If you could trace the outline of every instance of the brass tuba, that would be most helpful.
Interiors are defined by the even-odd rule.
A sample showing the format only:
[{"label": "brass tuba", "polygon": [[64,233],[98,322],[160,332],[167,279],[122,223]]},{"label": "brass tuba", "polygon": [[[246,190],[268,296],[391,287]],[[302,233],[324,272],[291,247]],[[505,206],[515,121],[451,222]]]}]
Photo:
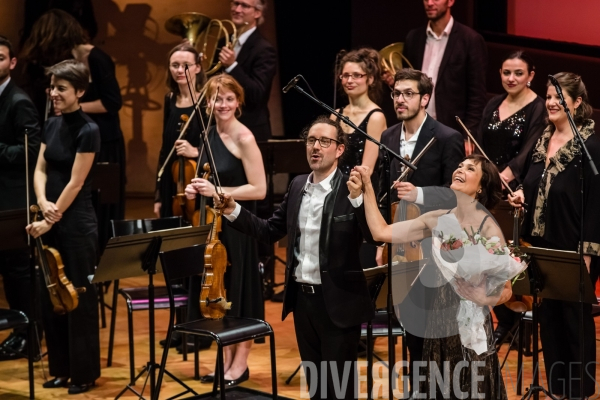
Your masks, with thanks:
[{"label": "brass tuba", "polygon": [[396,42],[398,43],[393,43],[385,47],[378,52],[381,58],[382,67],[382,71],[385,75],[386,72],[394,76],[397,71],[403,68],[403,62],[407,63],[408,67],[413,68],[412,64],[409,61],[402,53],[404,44],[401,42]]},{"label": "brass tuba", "polygon": [[168,19],[165,24],[165,29],[169,32],[187,39],[192,46],[196,46],[199,36],[208,28],[211,21],[211,18],[203,14],[194,12],[187,12],[182,14],[176,15]]}]

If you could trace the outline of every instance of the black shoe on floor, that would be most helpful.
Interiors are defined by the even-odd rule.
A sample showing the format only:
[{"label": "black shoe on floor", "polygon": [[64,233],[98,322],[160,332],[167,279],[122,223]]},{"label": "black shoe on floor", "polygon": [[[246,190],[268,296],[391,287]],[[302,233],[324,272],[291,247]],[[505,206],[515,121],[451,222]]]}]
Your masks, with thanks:
[{"label": "black shoe on floor", "polygon": [[229,388],[237,386],[242,383],[248,380],[249,378],[249,368],[247,368],[242,374],[241,376],[236,379],[230,380],[225,380],[225,384],[226,388]]},{"label": "black shoe on floor", "polygon": [[69,379],[68,377],[57,377],[55,378],[50,380],[44,383],[43,384],[43,388],[51,389],[52,388],[61,388],[66,387]]},{"label": "black shoe on floor", "polygon": [[90,383],[78,385],[74,385],[74,384],[70,385],[68,389],[68,394],[72,395],[77,394],[83,393],[89,391],[94,385],[95,387],[95,382]]},{"label": "black shoe on floor", "polygon": [[[181,337],[177,338],[176,337],[172,337],[170,347],[171,348],[177,347],[181,345],[181,341],[182,341]],[[159,341],[160,346],[164,348],[166,344],[167,340],[165,339]]]},{"label": "black shoe on floor", "polygon": [[199,380],[200,380],[201,383],[213,383],[215,379],[214,375],[203,375],[205,376],[201,376]]}]

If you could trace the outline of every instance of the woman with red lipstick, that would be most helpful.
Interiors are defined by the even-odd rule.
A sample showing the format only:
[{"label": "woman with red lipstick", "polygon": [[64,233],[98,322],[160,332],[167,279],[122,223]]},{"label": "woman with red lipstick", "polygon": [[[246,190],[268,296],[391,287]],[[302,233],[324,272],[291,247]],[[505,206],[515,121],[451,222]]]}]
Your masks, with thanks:
[{"label": "woman with red lipstick", "polygon": [[[336,73],[340,80],[340,85],[350,104],[338,110],[358,127],[375,139],[380,140],[382,132],[387,128],[385,117],[381,108],[373,100],[379,100],[382,84],[380,66],[380,58],[378,52],[369,48],[363,48],[346,53],[341,59]],[[366,165],[376,170],[375,165],[378,158],[378,146],[366,140],[362,134],[354,132],[352,128],[342,122],[341,126],[346,134],[347,142],[346,149],[337,167],[347,176],[355,165]],[[337,116],[331,115],[332,119],[336,120]]]},{"label": "woman with red lipstick", "polygon": [[[593,175],[575,140],[566,114],[560,102],[555,86],[547,82],[546,108],[548,112],[548,125],[534,149],[522,187],[509,197],[512,206],[519,207],[526,202],[528,206],[522,230],[524,239],[534,246],[562,250],[577,251],[583,241],[584,260],[594,282],[597,275],[597,263],[600,252],[600,209],[597,204],[600,197],[600,177]],[[579,343],[579,303],[547,299],[543,299],[540,309],[540,335],[549,390],[557,398],[564,396],[571,399],[594,395],[596,350],[594,321],[591,314],[591,304],[584,304],[584,343]],[[600,139],[594,133],[594,122],[586,88],[580,76],[566,71],[554,75],[562,90],[566,103],[583,138],[592,158],[597,164],[600,159]],[[584,394],[579,393],[580,344],[584,346],[585,359]],[[580,175],[584,163],[584,192],[582,200],[580,189]],[[584,213],[584,231],[580,233],[581,214]]]},{"label": "woman with red lipstick", "polygon": [[524,51],[516,51],[506,57],[499,72],[505,93],[494,97],[489,101],[483,112],[479,130],[479,142],[486,153],[499,169],[501,173],[501,177],[514,188],[521,183],[527,171],[524,167],[533,147],[545,128],[545,109],[543,99],[530,89],[531,82],[535,74],[535,67],[530,57]]},{"label": "woman with red lipstick", "polygon": [[[238,120],[244,100],[244,91],[238,82],[230,75],[223,74],[212,77],[206,84],[207,113],[213,112],[215,124],[208,131],[208,138],[214,159],[222,191],[231,194],[243,207],[255,212],[257,200],[263,199],[266,194],[266,178],[262,156],[252,132]],[[220,238],[226,249],[230,264],[225,275],[225,285],[227,293],[227,300],[232,303],[231,309],[227,311],[228,316],[264,319],[264,301],[262,297],[262,283],[258,265],[258,257],[256,242],[253,238],[230,227],[223,221]],[[249,379],[249,371],[247,361],[251,348],[252,340],[224,347],[224,374],[226,387],[232,387]],[[201,178],[195,178],[185,191],[188,198],[195,198],[198,194],[207,197],[210,204],[216,191],[213,183]],[[191,284],[189,299],[189,304],[196,304],[196,307],[188,307],[188,320],[200,319],[199,299],[201,278]],[[214,374],[201,376],[201,382],[206,383],[214,382]],[[204,153],[200,164],[208,161]]]},{"label": "woman with red lipstick", "polygon": [[[181,118],[183,114],[192,117],[194,101],[198,99],[206,79],[201,67],[199,54],[195,48],[188,43],[183,43],[174,47],[169,53],[168,62],[167,85],[171,91],[165,96],[163,128],[163,140],[158,161],[158,169],[161,168],[172,147],[175,146],[176,154],[174,154],[166,167],[164,176],[156,185],[154,211],[157,217],[167,217],[172,216],[172,198],[176,193],[176,184],[170,177],[171,165],[178,159],[174,155],[195,159],[199,156],[200,130],[196,121],[192,121],[188,126],[184,139],[178,140],[181,128],[184,123]],[[188,69],[189,87],[186,77],[186,65]],[[189,86],[195,89],[195,93],[190,94]]]}]

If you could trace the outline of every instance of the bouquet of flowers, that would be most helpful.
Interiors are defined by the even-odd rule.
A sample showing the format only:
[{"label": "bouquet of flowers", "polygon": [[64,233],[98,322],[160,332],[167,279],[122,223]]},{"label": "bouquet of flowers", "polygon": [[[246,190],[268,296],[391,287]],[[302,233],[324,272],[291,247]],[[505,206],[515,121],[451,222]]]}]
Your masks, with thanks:
[{"label": "bouquet of flowers", "polygon": [[[502,243],[499,237],[486,238],[472,229],[462,229],[454,214],[447,214],[440,217],[436,228],[433,232],[433,256],[439,269],[447,281],[451,283],[456,291],[456,280],[460,279],[476,287],[484,285],[486,294],[491,297],[499,295],[507,281],[516,277],[526,268],[527,262],[520,257],[512,254],[510,249]],[[488,350],[487,337],[484,327],[485,316],[488,308],[462,298],[457,315],[459,333],[463,346],[472,349],[479,355]]]}]

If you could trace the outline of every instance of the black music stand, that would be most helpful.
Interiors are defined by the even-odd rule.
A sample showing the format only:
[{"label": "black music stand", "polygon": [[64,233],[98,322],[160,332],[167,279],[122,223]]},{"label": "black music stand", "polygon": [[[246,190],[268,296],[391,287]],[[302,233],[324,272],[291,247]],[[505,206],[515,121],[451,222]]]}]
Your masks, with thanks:
[{"label": "black music stand", "polygon": [[[579,252],[556,250],[534,247],[527,247],[522,250],[531,257],[531,261],[526,271],[527,279],[518,280],[513,287],[513,293],[517,295],[533,295],[532,319],[533,333],[533,380],[527,392],[522,398],[523,400],[532,398],[539,400],[539,392],[543,392],[547,396],[556,400],[545,388],[539,385],[538,321],[539,305],[537,301],[538,297],[564,301],[580,302],[579,282],[580,256]],[[583,303],[598,304],[598,302],[587,271],[584,268],[584,291]],[[520,388],[520,371],[517,371],[518,377],[517,384]]]},{"label": "black music stand", "polygon": [[[295,174],[310,173],[311,170],[306,160],[306,146],[303,140],[298,139],[286,140],[277,140],[271,139],[265,142],[259,142],[258,145],[261,151],[267,176],[267,200],[270,214],[274,212],[274,191],[273,176],[277,173],[286,173]],[[275,255],[274,246],[269,246],[269,256],[265,263],[265,272],[263,276],[265,299],[272,299],[275,287],[283,285],[283,283],[275,283],[275,262],[278,261],[285,265],[287,262]],[[282,297],[279,301],[283,301]]]},{"label": "black music stand", "polygon": [[[153,276],[163,270],[157,264],[160,251],[169,251],[205,243],[210,230],[210,226],[203,226],[199,227],[186,227],[120,237],[110,238],[91,283],[95,283],[140,276],[147,274],[149,280],[148,284],[150,352],[150,358],[140,373],[117,395],[115,399],[119,398],[128,390],[136,394],[140,399],[144,399],[143,394],[146,384],[150,380],[150,398],[154,395],[156,383],[156,369],[161,367],[156,361],[155,348],[154,290]],[[148,373],[140,394],[133,387],[135,381],[145,373]],[[172,374],[165,370],[166,374],[185,388],[195,393],[192,389]]]}]

